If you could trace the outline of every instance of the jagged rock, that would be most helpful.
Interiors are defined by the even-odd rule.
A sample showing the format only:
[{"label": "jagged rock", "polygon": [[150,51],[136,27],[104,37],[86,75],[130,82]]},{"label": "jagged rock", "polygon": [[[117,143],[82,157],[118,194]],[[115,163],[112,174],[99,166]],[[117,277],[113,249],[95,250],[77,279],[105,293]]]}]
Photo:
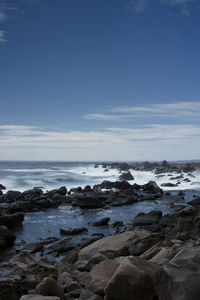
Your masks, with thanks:
[{"label": "jagged rock", "polygon": [[156,244],[159,243],[160,239],[160,234],[147,234],[146,236],[140,237],[137,238],[132,241],[129,246],[129,254],[135,256],[143,254],[145,251],[149,249]]},{"label": "jagged rock", "polygon": [[195,300],[199,300],[200,290],[200,267],[199,269],[200,261],[200,252],[198,248],[187,247],[179,251],[167,264],[162,267],[165,272],[165,276],[161,270],[156,273],[155,279],[156,289],[160,300],[188,300],[190,299]]},{"label": "jagged rock", "polygon": [[38,256],[32,254],[26,253],[21,253],[16,256],[8,262],[2,263],[0,265],[1,272],[0,273],[0,299],[4,299],[15,300],[20,298],[20,296],[27,294],[29,290],[34,289],[39,282],[46,276],[50,276],[56,278],[57,276],[57,272],[54,265],[51,264]]},{"label": "jagged rock", "polygon": [[1,184],[0,185],[0,190],[5,190],[7,188]]},{"label": "jagged rock", "polygon": [[86,285],[86,289],[98,294],[103,295],[104,295],[104,290],[106,286],[117,269],[119,265],[119,263],[109,259],[105,259],[104,261],[94,266],[93,267],[90,273],[90,278],[87,284]]},{"label": "jagged rock", "polygon": [[127,173],[123,173],[119,176],[119,180],[122,181],[134,180],[134,178],[130,172],[125,172]]},{"label": "jagged rock", "polygon": [[146,261],[138,257],[126,257],[121,264],[110,280],[106,287],[104,291],[106,296],[106,300],[150,300],[156,299],[157,294],[156,293],[154,282],[154,274],[158,271],[159,267],[155,264],[151,262]]}]

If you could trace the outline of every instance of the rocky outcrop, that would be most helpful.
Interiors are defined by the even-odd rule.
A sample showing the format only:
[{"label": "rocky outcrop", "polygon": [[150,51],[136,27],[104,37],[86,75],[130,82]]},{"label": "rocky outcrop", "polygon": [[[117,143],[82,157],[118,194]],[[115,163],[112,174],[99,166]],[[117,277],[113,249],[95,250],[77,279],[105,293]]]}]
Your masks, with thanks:
[{"label": "rocky outcrop", "polygon": [[122,181],[134,180],[134,178],[130,172],[129,170],[129,172],[123,173],[119,176],[119,180]]}]

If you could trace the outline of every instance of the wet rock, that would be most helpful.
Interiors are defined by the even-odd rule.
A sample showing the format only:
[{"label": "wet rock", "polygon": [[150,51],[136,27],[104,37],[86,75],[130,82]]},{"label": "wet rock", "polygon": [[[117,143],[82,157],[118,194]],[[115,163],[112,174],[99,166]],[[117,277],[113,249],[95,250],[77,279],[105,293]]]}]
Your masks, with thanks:
[{"label": "wet rock", "polygon": [[188,204],[193,206],[200,205],[200,197],[196,197],[196,198],[188,202]]},{"label": "wet rock", "polygon": [[59,285],[57,281],[51,278],[47,277],[45,277],[36,287],[36,292],[41,295],[46,296],[56,296],[62,299],[63,299],[64,293],[63,288]]},{"label": "wet rock", "polygon": [[83,238],[79,244],[78,242],[78,246],[81,248],[83,248],[87,246],[100,239],[102,237],[97,237],[99,236],[95,237]]},{"label": "wet rock", "polygon": [[108,217],[104,218],[101,219],[101,220],[93,222],[89,222],[89,225],[96,226],[103,226],[107,225],[110,220],[110,218]]},{"label": "wet rock", "polygon": [[60,232],[62,235],[74,235],[83,233],[88,232],[88,229],[84,227],[80,228],[70,228],[62,229],[61,227]]},{"label": "wet rock", "polygon": [[9,191],[4,195],[7,200],[11,202],[15,202],[19,200],[24,200],[24,196],[21,192],[17,191],[10,191],[12,190]]},{"label": "wet rock", "polygon": [[177,185],[178,184],[168,183],[162,183],[161,186],[164,187],[176,187]]},{"label": "wet rock", "polygon": [[105,206],[100,199],[90,196],[92,197],[86,196],[84,197],[78,198],[79,202],[79,206],[82,208],[88,208],[92,209],[101,208]]},{"label": "wet rock", "polygon": [[1,184],[0,185],[0,190],[5,190],[7,188]]},{"label": "wet rock", "polygon": [[19,250],[24,252],[35,253],[40,251],[44,248],[43,247],[42,243],[28,243],[26,244]]},{"label": "wet rock", "polygon": [[137,202],[137,198],[135,196],[129,197],[131,196],[117,197],[113,196],[115,197],[111,197],[106,200],[106,204],[109,204],[111,206],[115,206],[130,205],[134,203],[135,202]]},{"label": "wet rock", "polygon": [[8,230],[6,226],[1,225],[0,228],[0,248],[3,249],[7,247],[12,246],[16,238],[16,236],[12,232]]},{"label": "wet rock", "polygon": [[144,213],[140,213],[133,219],[132,223],[132,226],[142,226],[155,224],[159,222],[159,220],[162,216],[162,212],[160,211],[152,211],[146,214]]},{"label": "wet rock", "polygon": [[87,284],[86,285],[86,289],[98,294],[103,295],[104,295],[104,290],[106,286],[110,280],[117,269],[119,265],[120,264],[116,262],[109,259],[107,259],[102,262],[94,266],[93,267],[90,273],[90,278]]},{"label": "wet rock", "polygon": [[24,214],[14,214],[12,215],[1,215],[0,218],[0,225],[4,225],[8,227],[12,227],[16,226],[21,225],[22,221],[23,223],[24,218]]},{"label": "wet rock", "polygon": [[145,192],[149,193],[154,194],[158,193],[162,195],[163,193],[162,189],[157,185],[155,181],[149,181],[148,183],[141,186],[141,187]]},{"label": "wet rock", "polygon": [[47,253],[63,253],[73,249],[74,247],[71,243],[71,238],[65,238],[67,239],[60,240],[52,244],[51,244],[48,246],[46,248]]},{"label": "wet rock", "polygon": [[181,175],[169,178],[169,180],[174,180],[181,179],[185,178],[184,177],[182,173]]},{"label": "wet rock", "polygon": [[112,189],[116,188],[114,189],[124,190],[131,189],[131,184],[125,181],[119,181],[113,182],[106,180],[101,183],[102,184],[96,185],[94,186],[94,190],[95,188],[104,189]]},{"label": "wet rock", "polygon": [[121,221],[116,221],[112,223],[112,227],[120,227],[124,225],[125,224]]},{"label": "wet rock", "polygon": [[154,280],[154,274],[158,271],[159,267],[155,264],[144,260],[138,257],[126,257],[123,261],[105,288],[106,300],[130,300],[134,299],[141,300],[149,300],[156,299],[157,294],[155,289]]},{"label": "wet rock", "polygon": [[129,170],[129,172],[123,173],[119,176],[119,180],[122,181],[134,180],[134,178],[130,172]]}]

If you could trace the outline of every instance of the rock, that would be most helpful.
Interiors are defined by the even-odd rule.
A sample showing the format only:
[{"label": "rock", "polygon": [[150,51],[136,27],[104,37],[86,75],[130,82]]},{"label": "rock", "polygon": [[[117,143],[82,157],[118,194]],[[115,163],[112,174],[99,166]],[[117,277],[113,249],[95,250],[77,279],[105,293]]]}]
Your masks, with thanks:
[{"label": "rock", "polygon": [[129,254],[135,256],[143,254],[146,251],[156,244],[160,242],[160,234],[147,234],[146,236],[140,237],[137,238],[132,241],[129,246]]},{"label": "rock", "polygon": [[33,295],[35,294],[31,295],[25,295],[20,298],[20,300],[60,300],[60,298],[52,296],[42,296],[37,294]]},{"label": "rock", "polygon": [[120,264],[116,262],[109,259],[105,259],[104,261],[94,266],[93,267],[90,273],[90,278],[87,284],[86,285],[86,290],[89,290],[95,293],[102,295],[104,295],[104,290],[106,286],[117,269],[119,265]]},{"label": "rock", "polygon": [[43,247],[42,243],[28,243],[23,246],[21,246],[23,247],[19,250],[24,252],[35,253],[40,251],[44,248]]},{"label": "rock", "polygon": [[106,258],[103,254],[99,253],[98,253],[92,257],[81,269],[81,271],[85,271],[90,272],[92,268],[94,265],[99,263],[105,260]]},{"label": "rock", "polygon": [[150,225],[158,223],[160,219],[162,216],[162,212],[160,211],[152,211],[146,214],[144,213],[140,213],[133,219],[132,223],[132,226],[139,226]]},{"label": "rock", "polygon": [[5,195],[5,197],[9,200],[7,201],[14,202],[15,202],[19,200],[24,200],[24,196],[21,192],[17,191],[8,191]]},{"label": "rock", "polygon": [[52,244],[50,244],[50,245],[46,247],[46,250],[48,254],[51,253],[63,253],[73,249],[75,247],[69,242],[71,242],[71,238],[65,238],[65,239],[57,241]]},{"label": "rock", "polygon": [[61,285],[69,284],[72,280],[73,282],[73,278],[71,274],[67,272],[65,272],[61,273],[58,277],[58,283]]},{"label": "rock", "polygon": [[155,181],[149,181],[148,183],[141,186],[144,191],[149,193],[153,193],[151,194],[156,193],[154,194],[158,193],[162,195],[163,193],[162,189],[157,185]]},{"label": "rock", "polygon": [[79,297],[82,291],[82,288],[79,283],[75,281],[72,281],[68,284],[67,288],[68,292],[70,295],[71,296],[75,297]]},{"label": "rock", "polygon": [[125,255],[125,256],[129,254],[129,246],[131,241],[140,236],[144,236],[149,232],[145,230],[135,230],[133,231],[127,231],[123,233],[117,235],[104,237],[84,248],[79,252],[78,256],[78,260],[77,264],[81,262],[86,262],[90,260],[95,254],[100,253],[106,256],[107,257],[114,257],[121,256]]},{"label": "rock", "polygon": [[0,185],[0,190],[5,190],[7,188],[1,184]]},{"label": "rock", "polygon": [[9,246],[12,246],[14,241],[15,241],[16,237],[13,233],[8,230],[6,226],[1,225],[0,228],[0,241],[1,241],[0,245],[0,249],[3,249]]},{"label": "rock", "polygon": [[96,198],[91,196],[92,197],[86,196],[88,197],[84,196],[86,197],[77,198],[79,199],[79,206],[82,208],[86,208],[93,209],[100,208],[104,207],[104,205],[100,199]]},{"label": "rock", "polygon": [[49,276],[56,278],[57,274],[55,266],[35,255],[27,253],[21,253],[16,256],[8,262],[2,263],[0,265],[1,272],[0,273],[0,299],[5,299],[14,300],[18,299],[23,295],[27,294],[28,291],[35,288],[36,286],[44,277]]},{"label": "rock", "polygon": [[167,275],[164,275],[161,270],[156,273],[155,279],[156,289],[158,294],[159,300],[168,300],[166,299],[175,300],[188,300],[190,299],[195,300],[199,300],[200,290],[200,267],[199,269],[200,261],[200,253],[198,248],[187,247],[179,251],[167,264],[163,266],[163,268]]},{"label": "rock", "polygon": [[176,187],[177,185],[178,184],[168,183],[162,183],[161,186],[164,187]]},{"label": "rock", "polygon": [[200,205],[200,197],[196,197],[196,198],[188,202],[188,204],[193,206]]},{"label": "rock", "polygon": [[134,180],[134,178],[130,172],[129,170],[129,172],[123,173],[119,176],[119,180],[122,181]]},{"label": "rock", "polygon": [[94,222],[89,222],[89,225],[96,226],[103,226],[107,225],[110,220],[110,218],[108,217],[104,218],[101,219],[101,220]]},{"label": "rock", "polygon": [[125,181],[119,181],[113,182],[106,180],[101,183],[102,184],[96,185],[94,186],[95,190],[96,188],[103,189],[113,189],[113,188],[121,190],[126,190],[131,189],[131,184]]},{"label": "rock", "polygon": [[46,296],[56,296],[62,299],[63,299],[64,293],[63,288],[59,285],[57,281],[51,278],[45,277],[42,281],[42,282],[37,285],[36,288],[36,292],[41,295]]},{"label": "rock", "polygon": [[106,296],[106,300],[148,300],[159,299],[155,297],[157,296],[154,284],[154,277],[155,273],[159,270],[159,267],[155,264],[151,262],[146,261],[138,257],[126,257],[121,264],[108,283],[104,291]]},{"label": "rock", "polygon": [[23,223],[24,218],[24,214],[20,214],[21,213],[17,214],[9,215],[4,215],[0,216],[0,225],[4,225],[8,227],[11,227],[21,225],[22,221]]},{"label": "rock", "polygon": [[64,235],[74,235],[83,233],[88,231],[88,229],[83,227],[81,228],[74,228],[62,229],[61,227],[60,232],[60,233]]}]

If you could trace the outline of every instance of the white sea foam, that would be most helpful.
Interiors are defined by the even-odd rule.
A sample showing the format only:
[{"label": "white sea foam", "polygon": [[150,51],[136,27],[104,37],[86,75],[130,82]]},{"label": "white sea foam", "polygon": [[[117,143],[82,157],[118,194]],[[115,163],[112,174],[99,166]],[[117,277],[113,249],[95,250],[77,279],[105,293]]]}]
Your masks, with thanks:
[{"label": "white sea foam", "polygon": [[[29,168],[25,166],[22,169],[20,163],[17,168],[16,163],[14,168],[9,167],[0,169],[0,183],[6,186],[7,190],[16,190],[23,191],[35,187],[41,187],[45,190],[53,189],[62,186],[66,186],[68,189],[79,186],[83,187],[89,184],[92,186],[100,183],[105,180],[114,181],[118,180],[120,174],[118,170],[110,168],[105,173],[105,169],[101,166],[94,168],[94,164],[71,164],[67,165],[66,163],[62,166],[56,164],[43,167],[38,166],[38,168],[32,166]],[[151,172],[130,170],[135,180],[129,181],[132,184],[136,183],[141,185],[146,183],[151,180],[156,182],[160,187],[164,183],[168,183],[168,182],[176,184],[178,180],[170,180],[170,178],[178,176],[178,173],[165,174],[161,177]],[[175,187],[161,187],[165,190],[175,190],[196,189],[200,190],[200,171],[196,171],[191,174],[195,176],[194,178],[184,174],[184,178],[180,180],[180,184]],[[192,181],[190,182],[185,182],[186,177]]]}]

